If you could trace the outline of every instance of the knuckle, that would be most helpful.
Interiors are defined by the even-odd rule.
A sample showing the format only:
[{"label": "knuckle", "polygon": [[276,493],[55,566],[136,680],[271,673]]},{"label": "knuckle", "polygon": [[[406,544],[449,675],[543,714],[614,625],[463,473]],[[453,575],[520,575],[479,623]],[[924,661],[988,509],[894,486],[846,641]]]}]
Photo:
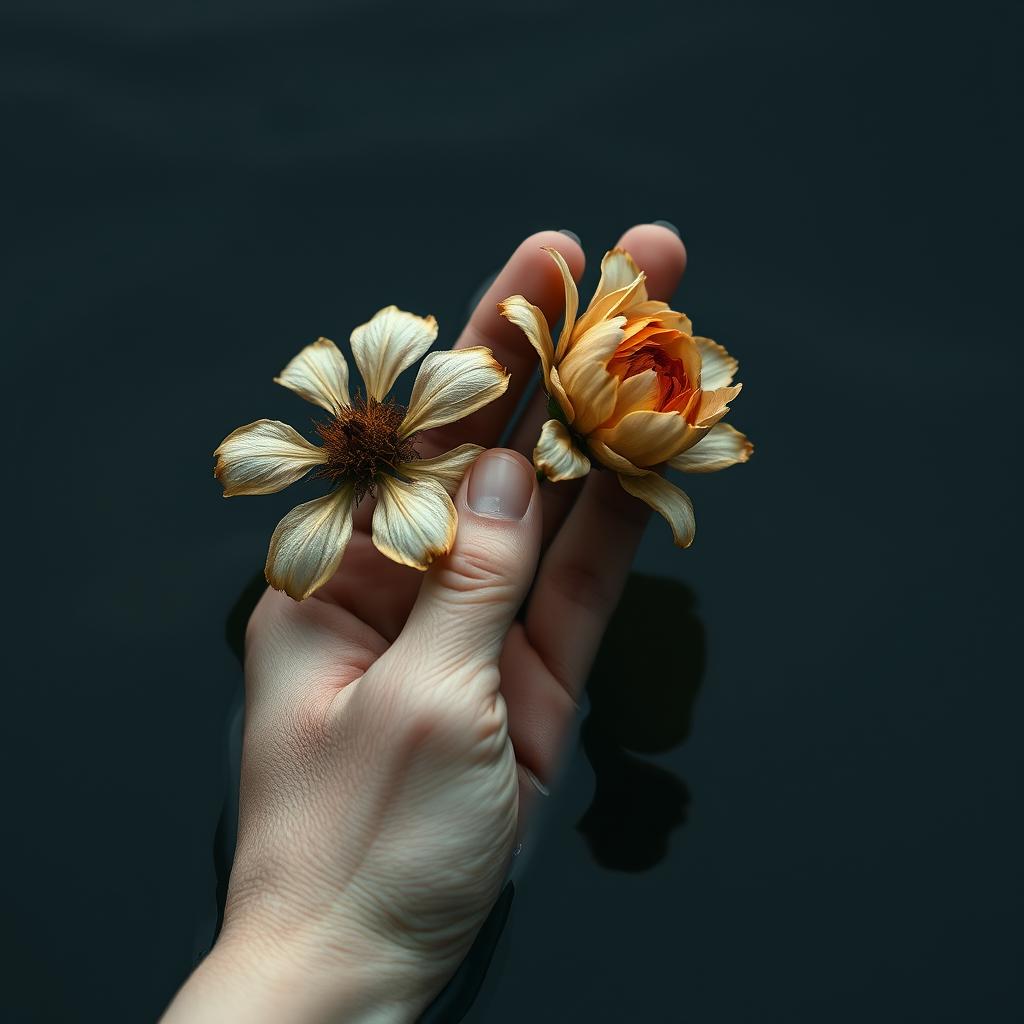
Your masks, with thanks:
[{"label": "knuckle", "polygon": [[508,589],[509,585],[501,571],[501,562],[497,552],[487,546],[479,544],[469,544],[456,549],[438,566],[437,581],[444,589],[453,593],[472,597],[485,595],[489,597]]},{"label": "knuckle", "polygon": [[495,668],[468,674],[464,671],[444,675],[439,678],[423,678],[407,689],[403,698],[393,703],[390,725],[396,746],[408,754],[435,751],[442,752],[446,756],[468,757],[476,752],[484,756],[492,756],[495,745],[503,743],[507,735],[508,721],[504,700],[496,693],[497,687],[493,675]]}]

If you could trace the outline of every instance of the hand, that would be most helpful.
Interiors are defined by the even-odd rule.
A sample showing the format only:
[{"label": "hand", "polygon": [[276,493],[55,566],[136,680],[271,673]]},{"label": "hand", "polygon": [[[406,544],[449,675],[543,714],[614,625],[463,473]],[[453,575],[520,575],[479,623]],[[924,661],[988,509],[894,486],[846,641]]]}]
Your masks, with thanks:
[{"label": "hand", "polygon": [[[538,486],[528,458],[547,411],[539,393],[511,437],[511,448],[485,452],[470,469],[455,499],[460,521],[454,550],[423,574],[386,560],[370,542],[368,501],[357,511],[355,532],[336,577],[301,605],[273,590],[266,591],[249,623],[246,653],[246,715],[239,830],[222,936],[169,1009],[166,1020],[413,1020],[455,971],[499,891],[530,806],[554,775],[564,735],[605,625],[617,603],[648,508],[622,491],[612,473],[595,472],[583,483]],[[558,248],[578,280],[585,262],[579,244],[561,233],[543,232],[522,242],[475,311],[456,346],[487,345],[512,374],[507,395],[469,418],[426,435],[419,449],[424,458],[469,440],[486,445],[497,442],[532,377],[536,358],[518,329],[498,316],[496,303],[515,292],[528,296],[554,323],[561,314],[563,284],[543,245]],[[685,249],[667,228],[642,224],[620,240],[647,272],[651,297],[669,299],[685,267]]]}]

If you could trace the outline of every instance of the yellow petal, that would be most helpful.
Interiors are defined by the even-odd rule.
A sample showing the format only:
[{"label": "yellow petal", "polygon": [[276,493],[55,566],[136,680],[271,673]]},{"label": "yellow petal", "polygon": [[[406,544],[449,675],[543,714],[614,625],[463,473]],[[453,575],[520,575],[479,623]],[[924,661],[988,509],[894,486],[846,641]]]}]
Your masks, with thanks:
[{"label": "yellow petal", "polygon": [[368,396],[381,401],[391,389],[400,373],[421,358],[436,338],[439,329],[433,315],[423,318],[401,310],[392,305],[379,310],[370,321],[354,329],[350,339],[355,360]]},{"label": "yellow petal", "polygon": [[349,370],[346,360],[333,341],[322,337],[306,347],[294,358],[288,364],[274,380],[298,394],[304,399],[325,409],[336,416],[350,403],[349,388]]},{"label": "yellow petal", "polygon": [[671,527],[676,545],[685,548],[692,543],[695,532],[695,521],[692,503],[686,493],[655,473],[648,473],[642,476],[633,476],[619,475],[619,482],[624,489],[644,501],[653,509],[665,518]]},{"label": "yellow petal", "polygon": [[648,301],[644,273],[639,271],[635,279],[616,289],[600,296],[596,295],[584,315],[579,318],[569,348],[575,347],[581,336],[602,321],[628,313],[631,318],[634,314],[634,307]]},{"label": "yellow petal", "polygon": [[[592,308],[610,294],[633,284],[642,272],[631,255],[621,248],[614,248],[606,253],[602,260],[600,280],[588,308]],[[647,302],[645,290],[642,298],[637,298],[637,302]]]},{"label": "yellow petal", "polygon": [[457,513],[448,493],[438,480],[426,478],[409,483],[385,474],[378,479],[377,500],[372,523],[372,541],[384,555],[398,563],[425,570],[434,558],[450,551],[455,539],[457,524]]},{"label": "yellow petal", "polygon": [[415,481],[433,479],[439,481],[449,495],[454,495],[462,481],[466,471],[484,449],[477,444],[464,444],[441,455],[428,459],[416,460],[400,464],[397,468],[400,475]]},{"label": "yellow petal", "polygon": [[575,410],[564,389],[557,368],[553,367],[550,372],[548,383],[549,385],[549,395],[553,396],[560,407],[568,422],[572,424],[575,418]]},{"label": "yellow petal", "polygon": [[324,451],[310,443],[291,427],[283,422],[266,419],[262,419],[233,430],[214,452],[217,459],[214,474],[224,487],[224,496],[267,494],[278,492],[298,480],[314,467],[327,461]]},{"label": "yellow petal", "polygon": [[615,407],[608,423],[601,426],[608,426],[619,421],[630,412],[643,409],[656,409],[660,394],[659,375],[653,370],[644,370],[627,378],[619,384]]},{"label": "yellow petal", "polygon": [[607,363],[621,342],[626,319],[620,316],[610,320],[600,321],[572,344],[572,348],[558,366],[559,380],[573,406],[574,413],[573,426],[579,434],[585,436],[609,417],[614,409],[619,378],[607,371]]},{"label": "yellow petal", "polygon": [[533,461],[536,468],[549,480],[554,482],[574,479],[587,475],[591,467],[589,459],[575,446],[565,425],[554,418],[544,423],[536,446],[533,453]]},{"label": "yellow petal", "polygon": [[537,353],[541,363],[542,379],[546,385],[554,357],[554,350],[549,327],[545,317],[541,310],[520,295],[514,295],[498,304],[499,311],[502,316],[521,329],[529,342]]},{"label": "yellow petal", "polygon": [[738,369],[738,361],[728,353],[725,348],[712,340],[698,336],[693,338],[701,357],[701,367],[700,386],[705,390],[711,391],[730,385]]},{"label": "yellow petal", "polygon": [[481,408],[502,395],[508,387],[509,375],[494,359],[489,349],[484,347],[473,347],[449,351],[432,353],[423,360],[415,381],[407,413],[401,428],[402,437],[458,420]]},{"label": "yellow petal", "polygon": [[591,436],[588,440],[588,447],[592,455],[605,466],[621,475],[644,476],[648,471],[635,466],[628,460],[611,449],[601,441]]},{"label": "yellow petal", "polygon": [[556,350],[556,358],[561,358],[567,350],[570,338],[575,324],[579,301],[578,290],[568,265],[560,253],[552,247],[544,247],[558,267],[562,276],[564,289],[564,308],[563,325],[559,338]]},{"label": "yellow petal", "polygon": [[352,533],[353,486],[346,484],[325,496],[300,505],[293,509],[280,521],[272,537],[265,569],[266,580],[273,587],[286,593],[295,600],[302,601],[330,579],[337,569]]},{"label": "yellow petal", "polygon": [[683,334],[692,335],[692,323],[686,315],[670,309],[666,302],[655,300],[649,300],[645,302],[636,303],[629,308],[629,318],[642,317],[655,317],[661,321],[666,328],[676,330]]},{"label": "yellow petal", "polygon": [[687,412],[687,416],[698,426],[710,427],[716,423],[729,411],[727,403],[739,394],[742,388],[741,383],[733,386],[723,387],[710,391],[704,390],[700,393],[696,411],[692,413]]},{"label": "yellow petal", "polygon": [[602,442],[635,465],[641,467],[656,465],[674,456],[699,440],[703,433],[690,425],[683,416],[676,412],[659,412],[647,410],[638,410],[627,414],[613,426],[599,429],[592,435],[594,439]]},{"label": "yellow petal", "polygon": [[670,460],[669,464],[672,468],[686,472],[699,473],[714,472],[736,464],[748,461],[753,451],[753,445],[745,436],[728,424],[718,422],[701,440],[684,452]]}]

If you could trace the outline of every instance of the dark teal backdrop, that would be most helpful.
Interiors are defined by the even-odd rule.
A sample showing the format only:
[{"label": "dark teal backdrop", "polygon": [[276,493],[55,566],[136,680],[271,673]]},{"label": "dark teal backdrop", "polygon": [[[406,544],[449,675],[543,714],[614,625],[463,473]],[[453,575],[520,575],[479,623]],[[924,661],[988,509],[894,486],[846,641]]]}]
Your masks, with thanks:
[{"label": "dark teal backdrop", "polygon": [[750,465],[692,481],[699,537],[689,552],[675,552],[662,522],[652,523],[636,568],[651,577],[619,621],[614,659],[631,643],[645,652],[625,692],[596,679],[592,713],[534,849],[472,1021],[685,1021],[691,1024],[1021,1020],[1021,917],[1019,504],[1019,85],[1010,5],[721,1],[605,6],[556,0],[409,6],[305,0],[189,2],[6,0],[0,20],[2,98],[6,501],[3,869],[5,953],[0,1016],[10,1021],[152,1020],[190,967],[195,933],[213,903],[211,841],[222,799],[223,718],[240,678],[224,625],[292,496],[221,502],[210,451],[238,423],[302,412],[270,379],[300,346],[320,333],[340,339],[386,302],[439,317],[443,344],[455,340],[469,296],[528,231],[565,226],[580,234],[592,265],[629,223],[662,217],[680,225],[692,260],[677,306],[741,357],[744,391],[731,417],[759,446]]}]

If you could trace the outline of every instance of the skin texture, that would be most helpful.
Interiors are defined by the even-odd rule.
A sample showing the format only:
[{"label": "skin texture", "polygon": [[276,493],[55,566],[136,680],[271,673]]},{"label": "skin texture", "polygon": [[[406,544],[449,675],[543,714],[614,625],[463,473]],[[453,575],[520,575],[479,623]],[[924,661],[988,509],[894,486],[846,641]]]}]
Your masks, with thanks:
[{"label": "skin texture", "polygon": [[[239,832],[222,937],[169,1007],[165,1021],[413,1021],[455,971],[499,891],[531,805],[553,776],[566,732],[601,636],[621,591],[649,509],[622,491],[613,473],[594,472],[584,481],[539,487],[528,457],[546,414],[543,395],[536,396],[513,435],[504,472],[519,483],[527,510],[521,519],[477,514],[470,505],[474,466],[454,499],[460,518],[455,548],[423,574],[384,559],[369,540],[370,501],[358,508],[352,540],[336,577],[301,605],[268,589],[249,622],[246,651],[246,717]],[[561,312],[563,284],[543,245],[557,247],[578,280],[585,261],[579,245],[563,233],[541,232],[521,243],[475,310],[455,347],[486,345],[513,374],[508,394],[465,420],[426,434],[419,451],[425,458],[467,441],[492,446],[501,435],[535,368],[536,357],[520,331],[497,314],[497,303],[512,293],[524,293],[555,323]],[[685,268],[686,251],[674,233],[658,225],[639,225],[619,240],[647,273],[651,297],[669,300]]]}]

